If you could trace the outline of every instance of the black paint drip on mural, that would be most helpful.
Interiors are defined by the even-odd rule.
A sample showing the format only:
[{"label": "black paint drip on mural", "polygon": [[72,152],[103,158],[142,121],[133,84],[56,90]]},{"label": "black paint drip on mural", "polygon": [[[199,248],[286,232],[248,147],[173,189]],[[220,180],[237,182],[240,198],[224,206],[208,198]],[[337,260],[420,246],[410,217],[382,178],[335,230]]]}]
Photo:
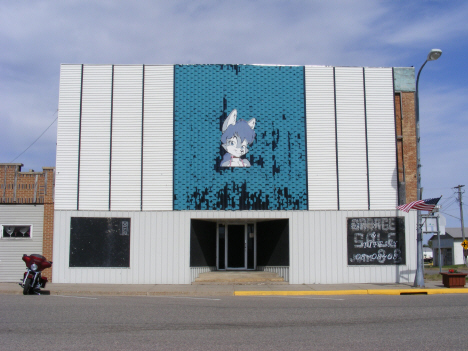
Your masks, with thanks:
[{"label": "black paint drip on mural", "polygon": [[286,187],[282,188],[275,189],[275,194],[276,200],[277,210],[293,207],[293,210],[299,210],[300,203],[300,199],[293,198],[293,196],[289,194],[289,189]]},{"label": "black paint drip on mural", "polygon": [[[226,152],[224,148],[219,143],[219,149],[218,156],[215,158],[214,163],[214,170],[218,173],[222,174],[222,172],[229,169],[230,168],[224,167],[220,167],[221,162]],[[219,129],[222,134],[222,129],[224,122],[228,115],[226,109],[227,111],[227,101],[226,97],[223,97],[223,111],[221,115],[218,116]],[[221,69],[223,69],[222,66],[224,65],[221,65]]]},{"label": "black paint drip on mural", "polygon": [[300,202],[300,198],[294,198],[289,192],[288,187],[274,189],[274,199],[270,199],[270,194],[264,194],[261,190],[257,192],[252,193],[247,190],[247,184],[245,181],[239,185],[234,182],[230,184],[225,183],[224,188],[215,193],[216,201],[211,205],[208,195],[212,192],[211,188],[200,189],[196,188],[192,194],[187,196],[187,209],[204,210],[284,210],[288,209],[299,210]]},{"label": "black paint drip on mural", "polygon": [[261,155],[260,154],[257,158],[253,155],[250,155],[249,158],[250,164],[253,165],[255,164],[256,165],[260,166],[262,169],[264,165],[264,161]]},{"label": "black paint drip on mural", "polygon": [[210,201],[208,197],[209,193],[209,189],[207,188],[201,191],[197,188],[195,188],[195,190],[191,195],[187,193],[187,209],[204,210],[211,210]]},{"label": "black paint drip on mural", "polygon": [[275,155],[272,155],[272,159],[274,163],[273,162],[272,169],[272,174],[274,178],[277,173],[280,173],[280,167],[278,166],[277,165],[275,157]]},{"label": "black paint drip on mural", "polygon": [[230,69],[236,72],[236,74],[237,76],[241,69],[241,68],[242,67],[236,64],[235,65],[231,64],[221,64],[217,66],[219,66],[221,70],[228,69]]},{"label": "black paint drip on mural", "polygon": [[[279,141],[280,137],[279,129],[276,129],[276,132],[274,129],[271,133],[272,137],[272,151],[276,151],[275,150],[278,146]],[[273,122],[272,125],[273,127]]]}]

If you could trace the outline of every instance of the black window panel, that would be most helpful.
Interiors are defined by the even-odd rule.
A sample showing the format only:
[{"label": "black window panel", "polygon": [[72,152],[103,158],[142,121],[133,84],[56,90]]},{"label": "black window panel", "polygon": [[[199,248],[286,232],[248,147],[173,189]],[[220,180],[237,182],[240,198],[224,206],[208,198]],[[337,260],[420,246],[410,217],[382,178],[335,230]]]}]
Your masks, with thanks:
[{"label": "black window panel", "polygon": [[199,220],[191,220],[190,250],[190,267],[216,266],[216,224],[217,223]]},{"label": "black window panel", "polygon": [[70,242],[70,252],[69,267],[109,267],[122,268],[130,266],[130,218],[100,218],[78,217],[71,217]]},{"label": "black window panel", "polygon": [[257,266],[289,266],[289,219],[284,219],[282,220],[278,220],[259,222],[257,224]]}]

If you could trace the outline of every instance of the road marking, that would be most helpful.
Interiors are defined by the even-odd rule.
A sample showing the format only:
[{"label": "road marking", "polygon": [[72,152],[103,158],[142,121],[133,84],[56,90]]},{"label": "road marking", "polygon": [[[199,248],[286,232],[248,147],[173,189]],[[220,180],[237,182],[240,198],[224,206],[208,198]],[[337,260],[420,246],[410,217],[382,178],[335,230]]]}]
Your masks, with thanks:
[{"label": "road marking", "polygon": [[323,300],[329,300],[340,301],[344,301],[345,299],[328,298],[321,298],[305,297],[289,297],[287,298],[291,298],[295,299],[294,298],[306,299]]},{"label": "road marking", "polygon": [[189,299],[204,300],[209,300],[218,301],[222,299],[212,298],[207,298],[191,297],[173,296],[154,296],[154,297],[171,298]]},{"label": "road marking", "polygon": [[99,298],[90,297],[74,296],[58,295],[53,295],[51,296],[66,297],[74,298],[89,299],[97,299]]}]

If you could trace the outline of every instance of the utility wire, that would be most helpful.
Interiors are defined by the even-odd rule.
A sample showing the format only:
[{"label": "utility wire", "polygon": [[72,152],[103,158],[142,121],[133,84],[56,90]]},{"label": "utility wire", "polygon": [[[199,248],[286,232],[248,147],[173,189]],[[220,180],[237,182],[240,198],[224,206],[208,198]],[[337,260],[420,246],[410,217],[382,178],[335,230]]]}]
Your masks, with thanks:
[{"label": "utility wire", "polygon": [[452,193],[450,196],[446,197],[441,201],[443,202],[447,202],[452,199],[456,198],[456,193]]},{"label": "utility wire", "polygon": [[439,212],[454,218],[460,220],[460,218],[447,213],[442,211],[439,211]]},{"label": "utility wire", "polygon": [[456,199],[449,199],[449,202],[446,202],[441,204],[441,208],[445,209],[443,210],[448,210],[455,202],[456,204]]},{"label": "utility wire", "polygon": [[457,202],[456,198],[455,200],[454,198],[453,201],[448,204],[444,204],[442,205],[445,210],[446,210],[451,207],[451,206]]},{"label": "utility wire", "polygon": [[441,201],[441,205],[444,206],[452,201],[456,201],[457,200],[454,195],[452,195],[448,197]]},{"label": "utility wire", "polygon": [[[11,161],[8,163],[12,163],[22,155],[32,146],[43,136],[46,132],[55,122],[58,118],[58,115],[51,124],[43,131],[39,137],[32,142],[26,149],[15,158]],[[54,114],[54,116],[56,112],[57,113],[58,109]]]}]

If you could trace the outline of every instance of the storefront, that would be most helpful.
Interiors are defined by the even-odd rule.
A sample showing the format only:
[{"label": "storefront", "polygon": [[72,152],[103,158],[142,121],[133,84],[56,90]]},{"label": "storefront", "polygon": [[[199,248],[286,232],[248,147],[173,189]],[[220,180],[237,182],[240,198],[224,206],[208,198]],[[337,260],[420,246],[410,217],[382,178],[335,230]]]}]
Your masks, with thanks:
[{"label": "storefront", "polygon": [[54,244],[54,282],[189,284],[201,272],[212,270],[273,270],[292,283],[397,282],[413,280],[415,267],[415,216],[397,211],[396,206],[410,198],[411,189],[406,181],[414,170],[403,166],[412,156],[400,146],[404,114],[408,114],[408,98],[413,97],[414,69],[344,67],[231,65],[61,65]]}]

